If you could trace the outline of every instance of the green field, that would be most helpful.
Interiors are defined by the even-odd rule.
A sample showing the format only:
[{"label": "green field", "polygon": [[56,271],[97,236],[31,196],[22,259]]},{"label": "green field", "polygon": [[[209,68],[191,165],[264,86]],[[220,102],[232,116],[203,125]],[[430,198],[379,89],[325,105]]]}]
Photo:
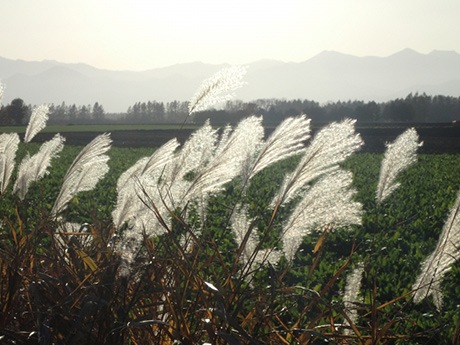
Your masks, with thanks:
[{"label": "green field", "polygon": [[[319,253],[312,253],[323,234],[319,231],[304,239],[299,255],[287,271],[282,266],[260,271],[251,286],[234,287],[224,281],[236,254],[232,233],[228,231],[228,212],[241,197],[237,181],[231,182],[223,192],[215,195],[209,200],[207,220],[201,234],[203,243],[207,243],[196,256],[196,275],[218,284],[226,304],[227,318],[238,322],[263,340],[274,339],[267,330],[276,328],[283,336],[291,332],[299,339],[303,339],[295,329],[312,327],[308,322],[318,325],[342,317],[338,309],[345,279],[339,277],[319,301],[310,295],[321,292],[347,263],[366,262],[362,291],[363,300],[358,311],[361,316],[359,328],[365,340],[372,333],[369,324],[385,330],[382,343],[392,343],[399,338],[399,343],[430,344],[449,344],[454,337],[459,321],[458,307],[460,303],[460,264],[456,264],[443,282],[444,308],[438,312],[430,299],[417,306],[411,302],[410,291],[421,262],[433,250],[449,211],[460,188],[460,154],[420,155],[417,163],[400,176],[401,186],[382,206],[375,205],[375,193],[382,154],[360,153],[351,157],[342,164],[344,168],[353,172],[353,183],[358,192],[355,198],[364,205],[365,213],[362,226],[357,226],[347,231],[340,229],[329,234]],[[2,317],[3,325],[12,331],[31,332],[37,327],[24,308],[38,308],[28,313],[52,319],[49,309],[69,322],[62,325],[53,320],[56,329],[64,329],[77,319],[82,318],[78,331],[103,334],[103,327],[113,330],[116,326],[102,325],[104,316],[116,323],[150,320],[156,310],[154,277],[162,272],[157,266],[135,286],[137,295],[127,287],[125,293],[119,290],[111,303],[118,303],[127,309],[125,319],[121,320],[120,311],[112,305],[102,315],[95,311],[84,311],[87,291],[96,298],[111,298],[95,287],[108,279],[110,263],[104,261],[99,245],[99,253],[93,248],[87,252],[100,269],[92,272],[86,258],[80,268],[71,264],[36,263],[26,269],[31,271],[23,276],[32,277],[37,272],[46,278],[34,303],[9,300],[8,287],[2,284],[2,307],[9,310],[16,302],[22,326],[17,328],[5,313]],[[22,249],[17,249],[11,236],[11,228],[19,238],[40,228],[59,191],[66,170],[82,147],[67,146],[53,163],[48,176],[32,186],[25,201],[20,202],[8,193],[0,196],[0,209],[3,221],[1,256],[10,253],[7,243],[20,254]],[[140,158],[151,155],[155,150],[146,148],[112,148],[109,152],[110,171],[93,191],[81,193],[71,201],[63,217],[72,222],[92,224],[102,233],[111,231],[111,215],[117,198],[116,185],[118,177]],[[293,169],[299,159],[293,158],[277,164],[256,176],[244,201],[250,205],[250,212],[258,218],[257,227],[262,234],[269,220],[268,205],[284,174]],[[178,297],[188,308],[198,308],[200,301],[205,300],[204,308],[219,308],[218,298],[206,292],[206,296],[195,297],[197,287],[190,281],[185,281],[176,286],[177,290],[190,291]],[[271,298],[270,322],[254,326],[247,317],[266,302],[259,293]],[[32,243],[39,244],[36,260],[41,258],[45,263],[56,254],[48,252],[49,238],[45,231]],[[209,339],[199,335],[205,313],[194,315],[187,308],[182,317],[192,319],[189,332],[196,332],[193,339]],[[123,328],[113,334],[130,338],[153,336],[155,328],[147,323],[145,327],[128,332]],[[148,244],[160,248],[150,260],[169,265],[173,252],[161,252],[162,241]],[[74,280],[73,292],[69,297],[62,288],[58,271],[69,280],[67,270]],[[32,154],[40,148],[38,144],[21,145],[17,161],[28,151]],[[243,294],[235,305],[230,302],[237,297],[223,293],[225,289]],[[274,231],[265,243],[276,243],[279,235]],[[121,293],[134,294],[132,300],[120,300]],[[90,318],[100,320],[96,329],[90,327]],[[319,328],[315,333],[318,341],[332,332],[326,332],[321,337]],[[0,263],[5,273],[7,260],[5,256]],[[268,285],[274,289],[265,292],[258,290]],[[214,319],[215,326],[223,324],[223,319]],[[114,285],[108,289],[123,289],[122,285]],[[302,287],[300,291],[288,290],[293,286]],[[285,306],[289,306],[289,313],[283,312]],[[104,333],[105,341],[112,338]],[[180,324],[181,320],[175,320],[172,324]],[[285,326],[268,326],[279,323]],[[251,303],[254,298],[255,308]]]}]

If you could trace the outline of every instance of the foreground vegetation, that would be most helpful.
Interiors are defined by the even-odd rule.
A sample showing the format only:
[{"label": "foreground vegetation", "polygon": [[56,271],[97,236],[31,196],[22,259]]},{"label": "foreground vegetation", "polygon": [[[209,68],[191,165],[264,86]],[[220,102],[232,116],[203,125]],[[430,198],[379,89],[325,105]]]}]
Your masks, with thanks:
[{"label": "foreground vegetation", "polygon": [[[2,213],[0,251],[0,338],[5,343],[216,344],[320,343],[361,344],[393,343],[436,344],[459,343],[460,267],[458,261],[460,186],[459,155],[420,155],[417,161],[418,136],[413,129],[406,130],[388,147],[385,155],[355,153],[364,145],[351,120],[328,125],[309,139],[309,122],[304,115],[288,119],[264,141],[260,117],[249,117],[236,127],[217,131],[207,123],[182,145],[173,139],[155,151],[142,149],[111,149],[109,135],[100,135],[85,147],[63,147],[63,138],[58,135],[41,146],[29,143],[38,129],[29,125],[21,145],[17,134],[0,135],[0,209]],[[221,88],[222,75],[192,98],[190,113],[199,108],[217,84]]]},{"label": "foreground vegetation", "polygon": [[[196,249],[185,258],[173,238],[145,239],[148,261],[139,263],[129,277],[117,276],[121,260],[107,246],[114,232],[111,217],[116,198],[116,182],[120,174],[140,158],[151,153],[149,149],[111,149],[110,172],[92,192],[85,192],[71,200],[66,215],[69,220],[80,223],[89,223],[94,240],[79,253],[78,233],[66,239],[71,250],[66,256],[52,239],[54,232],[53,224],[18,224],[18,212],[28,211],[27,219],[45,221],[44,216],[55,198],[66,169],[81,148],[66,147],[51,169],[51,173],[29,191],[27,203],[15,206],[14,196],[4,195],[0,201],[5,225],[2,231],[2,326],[4,339],[24,341],[28,338],[37,339],[40,332],[42,344],[53,341],[76,342],[124,343],[130,340],[141,343],[147,339],[190,339],[191,343],[210,339],[206,327],[222,340],[232,328],[251,336],[246,341],[274,342],[328,339],[343,342],[350,340],[331,324],[342,323],[344,310],[341,297],[345,284],[344,275],[354,263],[367,259],[361,294],[365,299],[356,306],[363,319],[358,326],[363,341],[381,334],[383,343],[400,338],[406,343],[448,343],[457,337],[460,276],[460,265],[455,265],[444,282],[445,306],[438,312],[430,300],[415,306],[411,301],[410,291],[421,262],[432,250],[460,185],[460,175],[456,172],[460,162],[459,155],[420,155],[418,163],[401,176],[402,185],[386,205],[378,207],[373,197],[377,182],[382,154],[357,154],[344,162],[344,167],[353,171],[354,184],[359,192],[356,197],[366,208],[362,226],[345,233],[341,232],[331,233],[319,251],[312,251],[323,236],[319,231],[305,238],[298,256],[290,267],[282,265],[259,271],[251,286],[235,277],[231,264],[235,258],[235,247],[231,232],[226,230],[227,208],[238,200],[239,194],[233,183],[224,192],[214,196],[209,205],[211,217]],[[276,177],[294,168],[296,161],[294,157],[257,176],[248,194],[254,213],[263,209],[276,187]],[[167,309],[181,314],[174,316],[175,322],[156,320],[155,315],[165,315],[165,295],[168,290],[171,294]],[[218,286],[219,293],[207,287],[206,281]],[[27,151],[35,152],[38,145],[28,144]]]}]

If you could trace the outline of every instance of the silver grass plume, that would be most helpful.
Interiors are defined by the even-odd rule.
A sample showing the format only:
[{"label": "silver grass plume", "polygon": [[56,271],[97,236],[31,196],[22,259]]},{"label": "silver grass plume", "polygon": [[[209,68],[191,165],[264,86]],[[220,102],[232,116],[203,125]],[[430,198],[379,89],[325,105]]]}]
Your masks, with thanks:
[{"label": "silver grass plume", "polygon": [[158,149],[149,157],[142,158],[120,176],[117,182],[117,203],[112,215],[114,224],[117,229],[134,218],[139,214],[148,214],[149,211],[143,201],[143,195],[140,184],[144,184],[149,185],[145,182],[149,180],[151,185],[159,185],[161,179],[164,175],[165,167],[174,159],[174,152],[179,145],[176,139],[172,139],[163,145]]},{"label": "silver grass plume", "polygon": [[353,225],[354,224],[361,224],[362,206],[359,202],[352,201],[356,192],[352,187],[352,173],[339,169],[324,176],[306,191],[304,196],[294,209],[287,222],[283,227],[283,233],[282,237],[283,245],[283,251],[288,261],[293,259],[302,241],[303,237],[311,233],[314,228],[323,228],[329,226],[336,227]]},{"label": "silver grass plume", "polygon": [[4,193],[8,186],[15,164],[15,158],[18,147],[20,141],[19,137],[17,133],[11,133],[7,134],[1,134],[0,137],[0,195]]},{"label": "silver grass plume", "polygon": [[189,188],[183,196],[186,200],[196,198],[206,193],[211,193],[219,191],[223,185],[231,180],[240,173],[246,161],[252,158],[255,153],[262,143],[263,139],[263,133],[262,118],[253,116],[241,121],[225,142],[219,144],[214,155],[206,166],[198,174],[191,184]]},{"label": "silver grass plume", "polygon": [[[256,152],[256,148],[261,146],[263,135],[263,129],[260,118],[251,117],[244,120],[231,132],[229,128],[225,129],[219,141],[216,131],[207,123],[199,130],[193,134],[176,155],[171,164],[165,166],[160,181],[155,181],[145,175],[136,188],[142,187],[142,204],[153,204],[158,208],[154,211],[163,216],[165,220],[169,219],[168,210],[173,210],[177,208],[183,208],[192,202],[204,220],[208,195],[221,190],[224,184],[231,180],[240,173],[244,162]],[[141,214],[137,214],[133,220],[136,227],[154,226],[159,225],[151,221],[151,212],[142,212]],[[148,231],[153,234],[159,231]]]},{"label": "silver grass plume", "polygon": [[17,193],[19,198],[23,200],[31,183],[40,179],[46,175],[52,159],[58,156],[58,154],[63,150],[65,139],[57,133],[50,141],[44,143],[36,154],[31,157],[28,153],[26,156],[21,162],[19,166],[18,173],[13,189],[13,193]]},{"label": "silver grass plume", "polygon": [[176,138],[170,140],[164,144],[159,148],[149,157],[144,157],[140,159],[131,167],[122,174],[119,178],[117,182],[117,189],[118,191],[124,188],[125,184],[129,181],[133,181],[143,175],[148,175],[157,169],[161,169],[172,160],[174,152],[179,145],[179,144]]},{"label": "silver grass plume", "polygon": [[241,250],[240,261],[243,265],[249,264],[248,271],[251,272],[264,263],[271,262],[275,263],[279,261],[280,257],[280,253],[274,249],[263,249],[259,248],[259,242],[258,229],[253,226],[253,220],[250,219],[248,215],[248,207],[237,205],[236,210],[232,216],[231,223],[231,228],[234,234],[236,244],[238,245],[239,250]]},{"label": "silver grass plume", "polygon": [[49,109],[48,105],[42,105],[34,107],[32,111],[31,117],[25,133],[24,142],[27,143],[31,141],[34,136],[44,128],[46,127],[46,123],[48,119],[49,115],[48,116]]},{"label": "silver grass plume", "polygon": [[217,133],[208,123],[193,133],[178,153],[174,152],[178,145],[176,139],[158,149],[150,158],[150,162],[156,162],[155,168],[143,173],[144,165],[149,160],[146,158],[142,159],[120,177],[117,186],[117,206],[112,214],[115,227],[118,228],[125,223],[129,223],[129,231],[125,232],[124,245],[129,242],[131,247],[142,240],[143,231],[149,236],[162,235],[167,229],[162,221],[170,222],[169,212],[180,206],[184,195],[192,182],[186,178],[188,173],[194,173],[208,163],[216,147]]},{"label": "silver grass plume", "polygon": [[107,162],[109,158],[105,153],[111,148],[111,140],[109,134],[105,133],[98,136],[94,139],[86,146],[82,150],[74,160],[66,174],[59,194],[55,202],[51,211],[51,215],[55,216],[64,210],[70,200],[79,192],[92,190],[100,179],[102,179],[109,169]]},{"label": "silver grass plume", "polygon": [[[233,131],[230,131],[230,127],[226,127],[218,142],[206,157],[206,160],[200,159],[203,163],[193,171],[193,179],[186,179],[183,174],[181,179],[174,178],[170,179],[171,183],[167,189],[168,203],[173,208],[179,208],[183,209],[191,201],[203,221],[206,215],[206,207],[209,196],[223,189],[224,184],[230,181],[241,173],[243,167],[248,159],[252,158],[257,150],[261,145],[263,141],[263,132],[262,119],[254,116],[252,116],[241,121]],[[212,135],[211,131],[208,135]]]},{"label": "silver grass plume", "polygon": [[234,91],[245,84],[242,80],[246,73],[246,68],[241,66],[233,66],[224,69],[218,72],[214,75],[203,82],[196,93],[191,99],[189,105],[189,115],[204,110],[217,103],[231,99],[232,95],[228,92]]},{"label": "silver grass plume", "polygon": [[416,290],[414,294],[414,302],[418,303],[431,294],[438,311],[442,308],[442,297],[441,283],[445,275],[456,261],[460,259],[460,192],[459,190],[455,203],[450,211],[449,216],[443,228],[435,249],[423,263],[421,271],[412,288]]},{"label": "silver grass plume", "polygon": [[212,128],[208,120],[204,125],[192,134],[184,144],[181,150],[176,156],[169,172],[169,180],[165,183],[171,185],[177,181],[181,181],[187,173],[195,172],[208,164],[212,157],[215,151],[218,138],[217,134],[217,130]]},{"label": "silver grass plume", "polygon": [[270,165],[287,158],[305,152],[304,142],[310,138],[310,120],[303,114],[298,117],[292,117],[285,120],[281,123],[269,137],[253,160],[248,161],[249,165],[243,172],[243,179],[248,181],[259,172]]},{"label": "silver grass plume", "polygon": [[234,234],[235,240],[236,243],[241,250],[240,260],[243,264],[247,263],[257,247],[259,240],[257,233],[257,228],[253,227],[251,219],[249,219],[248,214],[248,207],[235,206],[237,211],[233,214],[231,221],[231,227]]},{"label": "silver grass plume", "polygon": [[411,128],[396,138],[396,139],[393,143],[387,144],[387,148],[381,165],[379,180],[376,195],[377,203],[381,203],[395,190],[401,185],[396,181],[397,176],[411,165],[416,162],[417,158],[416,153],[417,150],[423,143],[418,141],[419,137],[415,129]]},{"label": "silver grass plume", "polygon": [[[356,307],[356,303],[359,302],[358,298],[361,287],[362,280],[362,276],[364,271],[364,267],[362,263],[358,263],[351,273],[347,276],[344,294],[343,296],[344,306],[345,311],[347,315],[352,323],[357,323],[358,315]],[[345,329],[345,334],[350,334],[352,333],[350,329]],[[348,320],[345,320],[345,324],[351,326]]]},{"label": "silver grass plume", "polygon": [[314,179],[324,174],[329,173],[339,168],[339,164],[362,146],[363,142],[359,134],[355,133],[354,128],[355,120],[347,119],[339,123],[333,123],[324,128],[316,134],[301,160],[295,170],[291,173],[287,175],[279,191],[272,201],[272,205],[279,206],[295,197],[301,189]]},{"label": "silver grass plume", "polygon": [[4,89],[5,89],[4,85],[0,82],[0,104],[1,104],[3,97]]},{"label": "silver grass plume", "polygon": [[[194,132],[184,144],[181,150],[171,156],[169,164],[165,165],[162,170],[157,172],[162,174],[158,176],[157,181],[144,175],[138,187],[142,186],[142,203],[156,206],[156,216],[164,219],[170,219],[169,214],[170,210],[181,208],[187,204],[192,198],[185,199],[185,195],[189,189],[192,183],[191,176],[196,176],[210,163],[215,151],[218,138],[217,130],[212,128],[208,121],[200,128]],[[149,221],[148,218],[151,213],[145,212],[141,216],[137,216],[136,222],[140,225],[149,224],[155,228],[152,233],[157,233],[162,230],[159,223]]]}]

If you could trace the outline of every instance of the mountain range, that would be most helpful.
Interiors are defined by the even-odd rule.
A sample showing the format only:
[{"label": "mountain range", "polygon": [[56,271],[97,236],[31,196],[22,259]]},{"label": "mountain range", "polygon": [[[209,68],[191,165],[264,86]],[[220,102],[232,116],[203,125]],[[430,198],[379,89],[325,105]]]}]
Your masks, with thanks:
[{"label": "mountain range", "polygon": [[[406,49],[386,57],[358,57],[333,51],[325,51],[305,61],[296,63],[271,60],[262,60],[248,64],[247,84],[235,92],[235,98],[246,101],[264,98],[307,99],[323,103],[330,101],[362,100],[367,101],[374,100],[378,102],[406,96],[410,93],[425,93],[429,95],[441,95],[460,96],[460,54],[453,51],[433,51],[428,54],[422,54],[410,49]],[[22,98],[27,104],[60,103],[83,105],[98,102],[104,106],[106,112],[125,112],[134,102],[187,100],[192,96],[202,81],[228,65],[224,64],[217,65],[194,62],[143,71],[115,71],[99,69],[86,64],[71,64],[48,60],[38,61],[13,60],[0,57],[0,81],[6,86],[2,104],[6,104],[15,98]]]}]

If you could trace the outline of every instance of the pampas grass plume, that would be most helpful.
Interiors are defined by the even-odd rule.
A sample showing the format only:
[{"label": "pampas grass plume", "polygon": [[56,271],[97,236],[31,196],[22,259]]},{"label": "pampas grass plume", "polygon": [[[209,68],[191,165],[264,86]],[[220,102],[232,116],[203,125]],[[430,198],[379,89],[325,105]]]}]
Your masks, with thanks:
[{"label": "pampas grass plume", "polygon": [[352,187],[352,173],[339,169],[324,176],[305,192],[304,196],[296,206],[284,227],[282,237],[284,254],[289,261],[293,259],[302,241],[303,237],[311,233],[314,228],[321,229],[330,226],[338,227],[342,226],[357,225],[361,224],[362,210],[362,205],[358,202],[352,200],[356,193]]},{"label": "pampas grass plume", "polygon": [[392,193],[401,185],[396,180],[397,176],[411,165],[416,162],[416,151],[423,143],[418,141],[419,137],[415,129],[411,127],[398,137],[393,143],[387,144],[387,147],[381,166],[379,179],[376,196],[377,203],[381,203]]},{"label": "pampas grass plume", "polygon": [[98,136],[89,143],[79,154],[73,161],[66,174],[59,194],[54,203],[51,213],[54,217],[64,210],[67,204],[77,193],[93,189],[97,183],[109,170],[107,163],[109,157],[105,154],[111,147],[111,140],[109,134],[105,133]]},{"label": "pampas grass plume", "polygon": [[304,115],[299,115],[301,116],[288,118],[279,125],[277,127],[264,144],[252,161],[249,161],[250,165],[243,173],[247,176],[244,180],[249,180],[265,168],[277,162],[287,158],[304,152],[305,148],[304,144],[310,137],[310,120]]},{"label": "pampas grass plume", "polygon": [[[120,228],[123,224],[128,222],[139,214],[144,213],[150,213],[142,200],[142,195],[139,195],[139,184],[149,179],[149,184],[155,185],[159,183],[158,179],[162,176],[165,168],[174,158],[174,152],[179,145],[177,139],[172,139],[159,148],[149,157],[142,158],[120,176],[117,182],[117,203],[115,208],[112,213],[113,221],[116,228]],[[133,229],[134,232],[139,229]]]},{"label": "pampas grass plume", "polygon": [[48,168],[50,165],[53,158],[57,157],[63,148],[65,139],[57,133],[53,139],[43,144],[35,155],[31,156],[27,154],[19,166],[18,173],[13,189],[13,193],[17,193],[20,199],[23,200],[31,183],[40,179],[48,173]]},{"label": "pampas grass plume", "polygon": [[[355,304],[358,302],[358,298],[361,287],[363,273],[364,271],[364,266],[362,263],[358,263],[351,273],[347,276],[344,294],[343,298],[345,311],[351,322],[356,323],[358,318],[358,315]],[[351,329],[346,329],[344,333],[347,334],[351,334]],[[347,319],[345,323],[351,326]]]},{"label": "pampas grass plume", "polygon": [[1,104],[3,96],[4,90],[5,89],[4,85],[0,82],[0,104]]},{"label": "pampas grass plume", "polygon": [[272,205],[281,205],[298,195],[299,191],[310,182],[319,177],[325,174],[333,172],[339,168],[339,164],[362,146],[363,142],[359,134],[355,133],[354,128],[355,121],[347,119],[339,123],[333,123],[324,128],[316,134],[301,160],[295,170],[286,177],[282,186],[273,200]]},{"label": "pampas grass plume", "polygon": [[19,137],[17,133],[11,133],[7,134],[1,134],[0,137],[0,194],[3,194],[8,186],[10,179],[14,169],[15,163],[15,158],[18,147],[20,141]]},{"label": "pampas grass plume", "polygon": [[25,133],[24,142],[27,143],[31,141],[34,136],[44,128],[46,127],[46,123],[48,119],[49,115],[48,114],[50,108],[46,105],[35,106],[32,112],[30,120]]},{"label": "pampas grass plume", "polygon": [[459,191],[455,202],[451,210],[448,218],[443,228],[435,249],[422,264],[422,269],[413,286],[415,290],[414,296],[414,302],[419,303],[425,298],[431,295],[438,310],[442,309],[442,298],[441,283],[446,273],[450,270],[453,263],[460,259],[460,191]]},{"label": "pampas grass plume", "polygon": [[213,105],[232,98],[231,92],[239,88],[244,85],[243,78],[246,73],[246,68],[241,66],[233,66],[221,70],[211,77],[205,80],[191,99],[189,105],[189,115],[190,115],[196,112],[202,111]]}]

